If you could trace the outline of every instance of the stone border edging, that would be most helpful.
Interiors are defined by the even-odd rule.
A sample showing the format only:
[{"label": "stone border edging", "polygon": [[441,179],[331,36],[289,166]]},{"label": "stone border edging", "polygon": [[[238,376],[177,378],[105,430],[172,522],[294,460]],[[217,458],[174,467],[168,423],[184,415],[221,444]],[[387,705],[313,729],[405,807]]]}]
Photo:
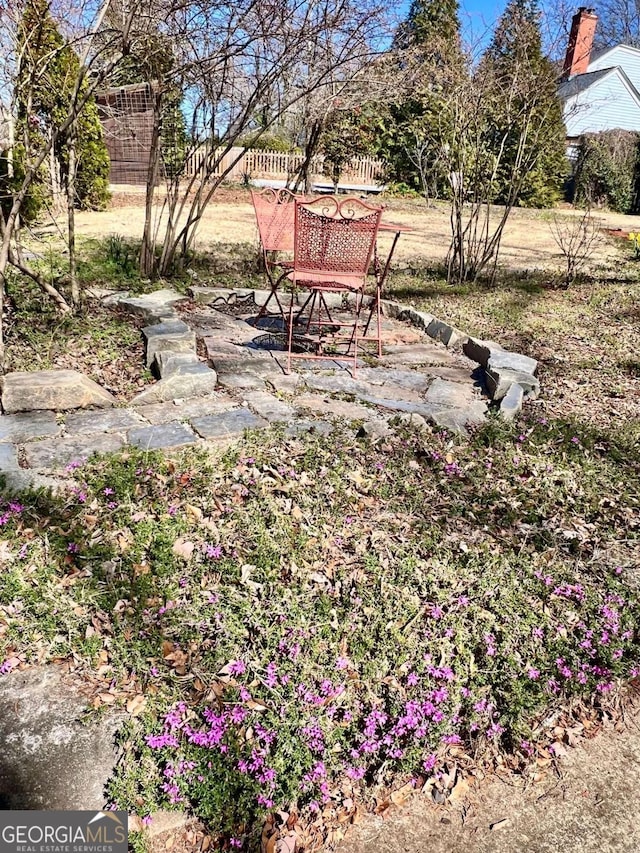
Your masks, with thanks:
[{"label": "stone border edging", "polygon": [[[443,344],[450,349],[461,349],[466,356],[480,365],[484,370],[485,385],[492,400],[500,403],[500,415],[507,420],[513,420],[521,411],[524,400],[528,397],[535,399],[540,392],[540,383],[536,376],[538,362],[530,357],[503,349],[498,343],[475,338],[431,314],[399,302],[383,299],[381,305],[383,316],[408,322],[426,333],[430,338]],[[252,298],[257,305],[263,305],[269,295],[269,291],[257,289],[219,288],[193,285],[187,291],[194,301],[210,305],[218,299],[224,299],[228,302],[231,295],[245,299]],[[337,297],[342,305],[342,296],[338,294],[329,294]]]}]

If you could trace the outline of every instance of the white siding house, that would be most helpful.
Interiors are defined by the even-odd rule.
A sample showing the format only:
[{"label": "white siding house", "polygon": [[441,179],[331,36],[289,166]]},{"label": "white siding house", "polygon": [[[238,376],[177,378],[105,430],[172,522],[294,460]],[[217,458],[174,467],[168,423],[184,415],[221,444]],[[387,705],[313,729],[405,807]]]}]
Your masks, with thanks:
[{"label": "white siding house", "polygon": [[[585,133],[616,129],[640,131],[640,95],[625,72],[621,67],[611,67],[591,70],[591,63],[588,72],[569,79],[560,86],[559,93],[564,105],[563,110],[568,139],[574,139]],[[637,76],[640,77],[640,52],[636,51],[639,55],[638,70]]]}]

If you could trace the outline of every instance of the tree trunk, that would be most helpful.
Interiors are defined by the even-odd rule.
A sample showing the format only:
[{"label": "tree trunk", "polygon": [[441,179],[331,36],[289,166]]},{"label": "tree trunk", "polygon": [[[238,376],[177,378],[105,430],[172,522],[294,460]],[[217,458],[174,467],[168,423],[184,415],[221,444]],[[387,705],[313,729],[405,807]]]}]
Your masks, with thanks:
[{"label": "tree trunk", "polygon": [[69,262],[69,272],[72,304],[76,310],[80,304],[80,291],[77,276],[76,247],[75,240],[75,191],[77,166],[76,159],[76,134],[77,126],[74,121],[69,129],[67,140],[68,161],[67,188],[68,240]]},{"label": "tree trunk", "polygon": [[162,94],[160,90],[155,90],[153,94],[153,122],[146,189],[144,230],[140,254],[140,274],[142,278],[153,278],[156,272],[155,255],[155,242],[152,230],[152,218],[155,189],[158,176],[160,152],[161,118]]}]

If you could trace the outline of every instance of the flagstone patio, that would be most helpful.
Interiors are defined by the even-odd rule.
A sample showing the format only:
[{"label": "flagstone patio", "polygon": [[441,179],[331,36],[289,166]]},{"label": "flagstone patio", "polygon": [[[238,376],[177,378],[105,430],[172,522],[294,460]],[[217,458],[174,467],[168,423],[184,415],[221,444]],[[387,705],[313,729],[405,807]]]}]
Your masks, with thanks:
[{"label": "flagstone patio", "polygon": [[[95,452],[115,451],[128,445],[144,449],[170,449],[202,443],[228,443],[248,430],[282,422],[288,435],[309,431],[330,432],[336,421],[347,421],[355,431],[374,440],[386,437],[395,426],[411,423],[420,427],[429,422],[463,436],[486,419],[492,399],[500,402],[503,417],[516,417],[525,395],[538,396],[537,362],[501,349],[498,344],[474,340],[432,316],[395,303],[384,303],[383,356],[379,359],[363,353],[354,377],[347,361],[294,359],[292,373],[286,374],[286,353],[277,318],[254,325],[258,310],[268,295],[265,291],[233,291],[200,287],[192,289],[190,301],[169,290],[132,298],[127,294],[109,294],[103,301],[140,313],[150,323],[143,331],[146,344],[146,363],[158,374],[159,380],[132,399],[125,408],[115,408],[113,398],[85,377],[72,371],[48,371],[5,375],[1,402],[6,413],[0,417],[0,467],[10,482],[20,486],[72,469]],[[349,305],[335,305],[333,311],[350,311]]]}]

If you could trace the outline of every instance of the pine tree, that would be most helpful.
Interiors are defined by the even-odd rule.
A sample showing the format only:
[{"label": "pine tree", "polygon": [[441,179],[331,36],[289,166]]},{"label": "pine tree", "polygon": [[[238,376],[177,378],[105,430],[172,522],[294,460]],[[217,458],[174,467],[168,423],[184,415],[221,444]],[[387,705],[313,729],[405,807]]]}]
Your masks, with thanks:
[{"label": "pine tree", "polygon": [[497,176],[495,201],[505,203],[514,189],[517,194],[516,203],[525,206],[543,207],[552,205],[558,198],[560,189],[567,172],[565,152],[565,131],[560,100],[557,96],[556,75],[553,65],[542,53],[538,1],[534,0],[511,0],[502,15],[491,42],[480,63],[477,74],[489,78],[494,94],[487,105],[488,117],[487,146],[497,156],[498,149],[502,152]]},{"label": "pine tree", "polygon": [[[78,57],[61,35],[50,13],[47,0],[27,0],[18,32],[18,43],[20,59],[16,88],[17,117],[16,176],[18,180],[24,164],[46,134],[50,134],[63,123],[69,111],[80,66]],[[109,159],[94,98],[89,98],[78,115],[76,123],[76,152],[77,168],[75,182],[77,205],[82,208],[103,209],[108,201]],[[23,214],[23,218],[34,218],[47,195],[47,176],[43,171],[31,193],[30,202]],[[60,134],[54,147],[54,153],[60,167],[62,179],[66,182],[68,167],[67,140],[65,134]],[[81,101],[86,93],[86,83],[82,83],[77,96]]]}]

